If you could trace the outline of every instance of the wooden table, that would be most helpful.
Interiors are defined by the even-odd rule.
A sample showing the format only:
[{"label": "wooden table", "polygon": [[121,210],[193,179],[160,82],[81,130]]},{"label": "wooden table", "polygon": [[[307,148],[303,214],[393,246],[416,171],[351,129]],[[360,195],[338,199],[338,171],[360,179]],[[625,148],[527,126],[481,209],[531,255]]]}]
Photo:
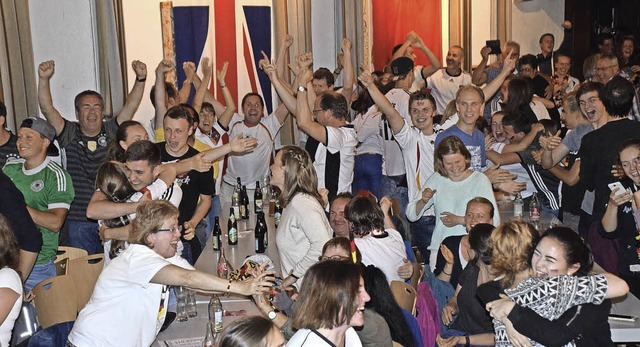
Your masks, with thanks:
[{"label": "wooden table", "polygon": [[[624,322],[609,320],[612,341],[617,343],[640,342],[640,319],[637,319],[633,322]],[[640,316],[640,300],[632,294],[630,293],[625,297],[612,300],[613,303],[611,313],[636,316]]]},{"label": "wooden table", "polygon": [[[187,321],[183,322],[174,321],[166,330],[158,334],[157,338],[152,346],[157,347],[166,347],[175,345],[184,346],[202,346],[206,332],[206,324],[208,321],[208,309],[210,295],[207,299],[197,300],[197,306],[198,314],[195,318],[191,318]],[[234,300],[228,300],[224,297],[220,297],[224,311],[235,311],[246,310],[246,316],[261,314],[256,306],[250,299]],[[225,327],[240,316],[231,316],[223,315],[223,326]]]}]

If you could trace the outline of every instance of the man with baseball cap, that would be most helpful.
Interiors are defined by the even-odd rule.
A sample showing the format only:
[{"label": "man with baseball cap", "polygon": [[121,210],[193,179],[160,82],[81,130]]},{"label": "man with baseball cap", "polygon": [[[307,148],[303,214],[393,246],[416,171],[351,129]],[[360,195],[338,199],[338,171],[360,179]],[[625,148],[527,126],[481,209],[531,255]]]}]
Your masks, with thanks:
[{"label": "man with baseball cap", "polygon": [[21,158],[8,160],[2,171],[9,177],[24,196],[28,212],[42,234],[43,244],[37,258],[36,263],[24,286],[26,291],[31,290],[39,282],[56,275],[55,268],[53,262],[57,254],[59,231],[63,224],[75,195],[70,175],[58,164],[51,160],[48,156],[57,156],[59,153],[53,142],[56,135],[55,128],[42,118],[29,117],[23,121],[18,131],[16,146]]},{"label": "man with baseball cap", "polygon": [[[383,169],[382,186],[380,192],[380,196],[388,196],[392,198],[398,198],[400,202],[402,210],[404,211],[408,202],[408,191],[406,179],[405,168],[401,149],[395,139],[393,133],[386,116],[383,116],[383,120],[381,128],[381,133],[383,140],[383,158],[384,165]],[[415,76],[412,72],[414,68],[414,63],[412,59],[403,56],[393,60],[388,67],[393,76],[396,86],[384,95],[409,125],[413,125],[409,112],[409,104],[410,90]]]}]

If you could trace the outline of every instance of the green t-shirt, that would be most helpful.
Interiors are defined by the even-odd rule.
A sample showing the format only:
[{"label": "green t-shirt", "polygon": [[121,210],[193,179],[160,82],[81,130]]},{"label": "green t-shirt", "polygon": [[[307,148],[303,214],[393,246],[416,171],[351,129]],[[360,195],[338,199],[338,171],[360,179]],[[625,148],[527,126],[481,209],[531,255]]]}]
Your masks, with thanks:
[{"label": "green t-shirt", "polygon": [[[7,161],[3,169],[4,173],[9,177],[24,196],[26,204],[32,208],[41,211],[47,211],[58,208],[63,208],[68,210],[75,195],[70,175],[58,164],[52,161],[47,157],[43,163],[37,167],[29,170],[24,169],[24,159],[15,159]],[[43,242],[42,248],[37,257],[36,264],[42,264],[54,259],[57,253],[59,233],[52,231],[37,224],[38,228],[42,234]]]}]

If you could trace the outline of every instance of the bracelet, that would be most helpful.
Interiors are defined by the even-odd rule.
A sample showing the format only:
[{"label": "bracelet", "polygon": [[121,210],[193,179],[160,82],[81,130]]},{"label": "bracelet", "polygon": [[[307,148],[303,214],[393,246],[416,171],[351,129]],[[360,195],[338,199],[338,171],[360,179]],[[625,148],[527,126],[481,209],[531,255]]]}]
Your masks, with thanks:
[{"label": "bracelet", "polygon": [[227,87],[226,85],[219,86],[221,87],[219,88],[223,89]]},{"label": "bracelet", "polygon": [[147,78],[146,77],[142,78],[140,78],[136,77],[136,81],[141,82],[145,82]]},{"label": "bracelet", "polygon": [[229,294],[230,293],[230,289],[232,281],[233,280],[229,279],[228,284],[226,291],[226,294]]},{"label": "bracelet", "polygon": [[470,338],[468,334],[466,335],[465,336],[465,347],[469,347],[470,345]]},{"label": "bracelet", "polygon": [[342,69],[336,68],[333,73],[338,75],[339,74],[341,73]]}]

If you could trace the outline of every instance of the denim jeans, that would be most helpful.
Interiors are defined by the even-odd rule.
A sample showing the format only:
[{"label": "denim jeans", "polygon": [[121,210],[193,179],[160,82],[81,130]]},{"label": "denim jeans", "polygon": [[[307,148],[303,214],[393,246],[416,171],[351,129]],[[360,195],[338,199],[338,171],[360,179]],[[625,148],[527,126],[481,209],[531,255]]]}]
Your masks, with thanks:
[{"label": "denim jeans", "polygon": [[375,195],[379,200],[382,196],[380,195],[382,176],[382,155],[378,154],[373,154],[366,153],[355,156],[354,176],[352,186],[352,191],[355,195],[359,190],[365,190],[370,192]]},{"label": "denim jeans", "polygon": [[28,345],[28,347],[50,346],[51,347],[65,347],[69,335],[74,325],[74,320],[69,322],[59,323],[48,327],[45,329],[39,331],[30,338]]},{"label": "denim jeans", "polygon": [[412,239],[413,244],[417,246],[418,249],[422,256],[423,261],[427,266],[430,262],[429,258],[430,256],[430,251],[428,248],[431,243],[431,239],[435,228],[436,220],[436,216],[423,216],[418,220],[410,224]]},{"label": "denim jeans", "polygon": [[401,209],[404,213],[408,204],[408,188],[397,186],[405,179],[405,175],[394,176],[390,176],[382,175],[381,186],[380,192],[381,196],[387,196],[390,198],[398,198],[400,202]]},{"label": "denim jeans", "polygon": [[31,272],[29,276],[24,284],[24,292],[26,293],[32,290],[36,285],[42,281],[56,276],[56,271],[53,259],[43,264],[36,264]]},{"label": "denim jeans", "polygon": [[204,219],[200,221],[200,223],[196,226],[195,231],[195,233],[196,237],[200,243],[201,247],[201,249],[204,249],[208,237],[211,233],[208,229],[207,223]]},{"label": "denim jeans", "polygon": [[[455,336],[462,336],[466,335],[466,332],[454,329],[447,329],[441,333],[441,337],[445,339],[448,338]],[[483,347],[480,345],[471,344],[469,346]],[[455,346],[465,346],[464,342],[463,344],[458,344]]]},{"label": "denim jeans", "polygon": [[67,220],[68,238],[69,246],[85,249],[89,255],[101,253],[105,250],[104,249],[101,243],[98,232],[98,224],[91,222]]}]

